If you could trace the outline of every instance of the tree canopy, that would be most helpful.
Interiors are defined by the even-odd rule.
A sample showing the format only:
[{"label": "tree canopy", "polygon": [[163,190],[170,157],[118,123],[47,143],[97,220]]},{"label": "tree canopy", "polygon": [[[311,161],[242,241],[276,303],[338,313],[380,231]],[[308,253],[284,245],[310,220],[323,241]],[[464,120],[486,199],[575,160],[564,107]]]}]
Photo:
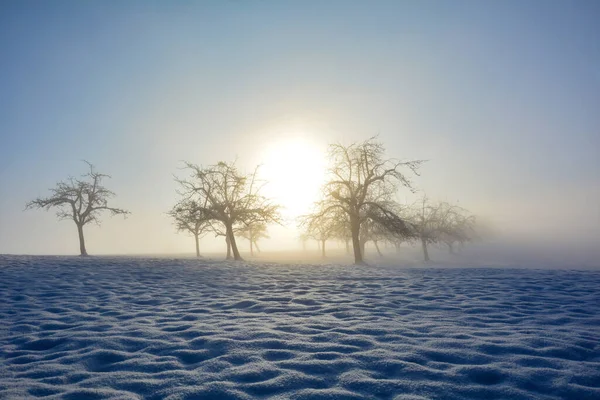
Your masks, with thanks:
[{"label": "tree canopy", "polygon": [[200,257],[199,239],[204,234],[212,229],[212,226],[205,210],[194,200],[189,199],[185,199],[180,201],[167,213],[174,221],[177,231],[190,233],[195,238],[196,256]]},{"label": "tree canopy", "polygon": [[184,195],[189,199],[194,199],[199,208],[209,221],[218,221],[225,227],[225,233],[235,260],[241,260],[234,233],[236,227],[252,225],[259,223],[280,222],[279,206],[273,203],[260,193],[264,183],[257,179],[258,167],[251,174],[244,174],[240,172],[234,163],[221,162],[204,168],[186,161],[185,168],[191,173],[187,179],[178,180],[182,186]]},{"label": "tree canopy", "polygon": [[89,166],[89,171],[80,178],[69,177],[67,180],[58,182],[55,188],[50,189],[51,195],[47,197],[40,197],[28,202],[25,209],[39,208],[47,210],[57,208],[57,218],[62,219],[68,219],[73,220],[77,227],[80,245],[80,254],[83,256],[87,255],[83,230],[83,226],[90,223],[100,224],[100,215],[104,212],[108,212],[112,215],[126,215],[130,212],[120,208],[108,206],[109,199],[115,196],[115,193],[106,188],[101,181],[111,176],[97,172],[91,163],[84,161]]},{"label": "tree canopy", "polygon": [[349,145],[335,144],[330,145],[328,154],[330,163],[328,173],[329,177],[322,189],[322,199],[317,205],[317,210],[311,217],[316,219],[323,218],[328,214],[341,212],[347,217],[351,233],[353,246],[355,263],[359,264],[364,262],[360,241],[360,230],[364,223],[369,220],[397,235],[407,235],[411,233],[404,221],[395,211],[396,205],[394,197],[400,186],[412,190],[412,184],[405,172],[417,174],[422,161],[404,161],[386,158],[384,145],[375,138],[371,138],[366,141]]}]

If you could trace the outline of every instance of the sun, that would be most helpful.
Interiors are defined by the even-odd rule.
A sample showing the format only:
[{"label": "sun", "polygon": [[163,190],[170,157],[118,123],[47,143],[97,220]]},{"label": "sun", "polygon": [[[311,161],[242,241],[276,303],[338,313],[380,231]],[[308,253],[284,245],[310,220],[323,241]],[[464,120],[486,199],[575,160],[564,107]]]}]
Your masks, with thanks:
[{"label": "sun", "polygon": [[283,207],[282,213],[284,217],[293,218],[310,212],[312,204],[319,198],[319,192],[325,177],[325,153],[322,147],[311,141],[301,137],[283,139],[273,142],[265,148],[262,159],[261,176],[268,182],[265,187],[265,193]]}]

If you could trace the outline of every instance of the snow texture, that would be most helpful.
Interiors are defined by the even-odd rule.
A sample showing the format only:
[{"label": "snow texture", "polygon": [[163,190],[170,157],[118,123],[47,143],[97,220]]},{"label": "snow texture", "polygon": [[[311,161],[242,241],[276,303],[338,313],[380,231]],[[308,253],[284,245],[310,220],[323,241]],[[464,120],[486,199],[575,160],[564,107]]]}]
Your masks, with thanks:
[{"label": "snow texture", "polygon": [[0,399],[38,398],[53,399],[397,399],[600,399],[600,271],[500,269],[420,268],[255,264],[169,259],[0,256]]}]

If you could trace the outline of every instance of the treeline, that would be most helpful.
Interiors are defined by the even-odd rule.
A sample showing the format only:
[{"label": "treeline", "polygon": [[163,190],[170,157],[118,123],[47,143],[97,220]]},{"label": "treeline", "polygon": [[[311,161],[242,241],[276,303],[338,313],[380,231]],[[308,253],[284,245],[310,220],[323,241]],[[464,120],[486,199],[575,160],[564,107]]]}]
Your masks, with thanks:
[{"label": "treeline", "polygon": [[[475,217],[459,206],[443,202],[434,203],[423,197],[418,203],[410,205],[400,204],[395,197],[401,188],[417,192],[410,178],[418,175],[423,161],[403,161],[385,157],[384,145],[374,137],[366,141],[349,145],[330,144],[328,155],[329,160],[328,177],[312,212],[299,218],[298,223],[304,240],[310,238],[319,241],[324,256],[326,241],[337,240],[345,242],[348,249],[352,248],[355,264],[364,264],[365,245],[371,241],[379,252],[378,243],[387,242],[399,247],[402,242],[421,242],[425,261],[429,261],[428,244],[443,243],[452,251],[457,244],[463,245],[474,237]],[[190,233],[194,238],[197,256],[200,256],[199,239],[204,235],[210,233],[224,238],[227,246],[227,258],[242,260],[236,239],[241,237],[250,241],[251,251],[258,247],[258,240],[268,238],[267,225],[273,223],[281,224],[280,206],[261,194],[266,182],[259,180],[257,169],[248,174],[241,172],[234,163],[221,162],[204,167],[186,161],[184,168],[189,174],[184,178],[176,177],[179,199],[168,214],[174,221],[177,230]],[[87,255],[82,227],[91,222],[99,223],[100,212],[107,211],[113,215],[128,215],[127,210],[108,206],[108,201],[115,194],[103,186],[102,180],[109,175],[99,174],[89,162],[89,172],[78,179],[70,178],[57,184],[49,197],[35,199],[27,204],[27,208],[58,208],[58,218],[73,220],[77,226],[81,255]]]},{"label": "treeline", "polygon": [[447,203],[432,203],[425,197],[417,204],[406,206],[396,201],[396,195],[400,187],[415,192],[411,178],[419,174],[419,169],[423,161],[403,161],[386,158],[383,144],[372,137],[367,141],[346,146],[338,144],[330,145],[329,152],[329,177],[322,190],[322,199],[315,204],[315,211],[301,219],[300,226],[304,231],[303,238],[312,238],[321,242],[321,249],[324,256],[326,241],[333,239],[340,240],[352,245],[355,263],[359,264],[364,263],[365,245],[371,241],[379,252],[378,242],[390,242],[397,246],[404,242],[421,242],[425,261],[429,261],[428,245],[434,243],[445,243],[452,252],[456,243],[464,244],[473,238],[475,218],[464,209]]},{"label": "treeline", "polygon": [[189,176],[184,179],[175,178],[179,185],[178,193],[181,199],[168,214],[174,219],[178,230],[190,232],[194,236],[196,247],[196,255],[199,256],[199,238],[209,232],[225,238],[227,249],[227,258],[242,260],[236,241],[236,235],[249,239],[252,249],[260,238],[267,237],[267,223],[281,223],[280,206],[263,196],[261,192],[265,182],[258,179],[257,168],[250,174],[244,174],[232,163],[220,162],[214,165],[203,167],[187,162],[184,167],[189,171]]},{"label": "treeline", "polygon": [[[424,261],[430,261],[429,252],[429,245],[438,244],[446,246],[450,254],[454,254],[457,248],[463,248],[465,244],[478,237],[475,228],[476,217],[463,208],[446,202],[432,202],[424,195],[420,200],[410,205],[403,206],[395,203],[395,213],[405,225],[400,229],[389,229],[385,220],[372,219],[366,216],[361,223],[359,234],[359,243],[360,253],[364,259],[366,245],[371,242],[379,256],[383,256],[379,245],[392,245],[398,253],[403,243],[421,245]],[[304,242],[311,239],[316,241],[323,257],[326,256],[326,242],[335,241],[345,243],[346,252],[350,254],[350,243],[352,243],[352,233],[349,219],[342,212],[336,217],[331,214],[327,216],[318,212],[302,217],[300,227],[303,231],[300,236],[300,240]]]}]

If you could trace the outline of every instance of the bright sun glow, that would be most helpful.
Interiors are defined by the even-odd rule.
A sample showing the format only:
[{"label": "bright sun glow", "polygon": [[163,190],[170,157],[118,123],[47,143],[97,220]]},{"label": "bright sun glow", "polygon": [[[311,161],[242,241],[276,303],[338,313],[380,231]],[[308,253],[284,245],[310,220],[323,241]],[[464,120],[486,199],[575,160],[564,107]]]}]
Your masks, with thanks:
[{"label": "bright sun glow", "polygon": [[265,188],[265,192],[283,207],[283,216],[289,218],[293,218],[309,212],[314,201],[318,200],[319,191],[325,177],[325,151],[315,144],[303,138],[289,138],[272,143],[266,148],[262,158],[263,162],[261,175],[269,182]]}]

